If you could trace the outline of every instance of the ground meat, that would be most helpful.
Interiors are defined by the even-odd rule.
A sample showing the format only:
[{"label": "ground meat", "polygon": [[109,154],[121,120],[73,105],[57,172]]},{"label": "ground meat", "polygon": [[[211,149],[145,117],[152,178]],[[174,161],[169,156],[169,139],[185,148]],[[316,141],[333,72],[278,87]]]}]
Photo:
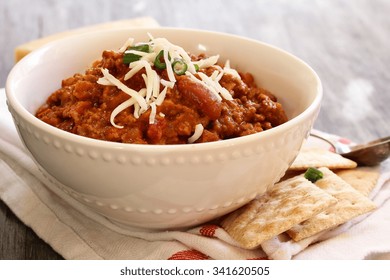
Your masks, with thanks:
[{"label": "ground meat", "polygon": [[[66,131],[87,137],[103,140],[126,143],[153,144],[185,144],[194,132],[195,126],[200,123],[205,128],[202,135],[196,143],[215,141],[243,136],[266,130],[286,122],[287,118],[281,104],[277,102],[276,97],[266,90],[256,86],[252,75],[248,73],[240,73],[241,79],[228,74],[224,75],[219,83],[233,95],[233,100],[219,100],[205,87],[193,81],[185,75],[176,76],[177,81],[173,89],[168,89],[166,97],[163,103],[157,107],[157,112],[154,124],[149,124],[150,109],[145,112],[137,119],[134,115],[133,105],[119,113],[115,118],[115,123],[123,128],[114,127],[110,121],[111,112],[120,104],[129,99],[128,95],[114,86],[106,86],[98,84],[97,80],[102,76],[101,68],[105,68],[118,79],[129,87],[138,91],[146,86],[142,75],[146,72],[142,70],[125,82],[123,77],[129,70],[128,66],[123,63],[123,54],[111,51],[104,51],[101,60],[97,61],[83,74],[77,74],[62,81],[62,87],[49,96],[46,103],[41,106],[36,113],[37,118],[51,125]],[[162,79],[168,80],[166,70],[156,70]],[[214,70],[212,65],[209,69],[201,70],[206,74],[210,75]],[[198,59],[205,56],[201,55]]]}]

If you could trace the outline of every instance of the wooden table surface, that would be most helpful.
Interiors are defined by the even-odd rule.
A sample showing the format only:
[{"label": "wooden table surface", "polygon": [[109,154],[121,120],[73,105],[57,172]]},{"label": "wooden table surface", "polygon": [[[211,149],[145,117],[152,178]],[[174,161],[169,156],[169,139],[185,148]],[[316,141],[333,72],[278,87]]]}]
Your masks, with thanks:
[{"label": "wooden table surface", "polygon": [[[321,78],[324,90],[323,106],[314,128],[348,137],[355,141],[362,142],[390,135],[390,93],[388,89],[390,80],[390,0],[301,0],[297,1],[281,0],[163,0],[113,0],[109,1],[87,0],[82,1],[76,0],[59,1],[53,0],[0,0],[0,87],[4,87],[7,75],[13,65],[13,49],[19,44],[58,32],[87,25],[116,20],[147,16],[153,17],[162,26],[197,28],[232,33],[263,41],[275,45],[292,53],[310,64]],[[0,201],[0,259],[61,259],[62,257],[55,252],[30,229],[20,222],[5,204]]]}]

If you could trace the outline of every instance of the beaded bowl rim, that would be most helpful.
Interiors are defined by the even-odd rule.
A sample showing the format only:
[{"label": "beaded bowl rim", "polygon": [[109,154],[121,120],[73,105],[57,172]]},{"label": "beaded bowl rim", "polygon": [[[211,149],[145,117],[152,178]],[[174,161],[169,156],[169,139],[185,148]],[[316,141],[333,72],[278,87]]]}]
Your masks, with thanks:
[{"label": "beaded bowl rim", "polygon": [[[25,57],[13,67],[8,76],[6,84],[6,95],[8,107],[11,107],[18,116],[34,127],[49,134],[59,139],[97,148],[116,149],[123,151],[129,151],[136,150],[139,152],[152,153],[156,151],[165,152],[175,151],[184,152],[192,152],[233,146],[236,145],[244,145],[257,139],[268,137],[268,135],[290,129],[306,119],[307,115],[311,115],[320,105],[322,99],[323,91],[321,80],[311,66],[296,56],[284,50],[277,47],[258,40],[236,35],[221,32],[184,28],[175,28],[159,27],[155,28],[135,28],[139,31],[151,32],[156,31],[180,31],[201,33],[227,37],[238,39],[257,44],[274,50],[302,65],[310,72],[314,79],[317,87],[315,96],[308,106],[301,112],[284,123],[276,127],[260,132],[235,138],[218,141],[202,143],[184,144],[171,144],[167,145],[157,144],[145,144],[121,143],[90,138],[67,132],[52,126],[38,119],[21,104],[14,93],[12,82],[24,66],[24,63],[49,49],[63,41],[74,39],[84,36],[86,34],[77,35],[55,41],[47,44],[32,52]],[[124,30],[135,30],[126,28],[117,28],[119,29],[99,31],[88,33],[89,36]]]}]

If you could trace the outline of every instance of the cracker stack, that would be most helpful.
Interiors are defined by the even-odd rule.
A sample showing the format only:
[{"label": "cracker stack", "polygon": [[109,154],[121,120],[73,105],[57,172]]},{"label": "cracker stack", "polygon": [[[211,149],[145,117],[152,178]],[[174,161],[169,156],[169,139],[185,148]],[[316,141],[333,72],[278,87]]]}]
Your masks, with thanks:
[{"label": "cracker stack", "polygon": [[[312,148],[302,150],[290,168],[290,175],[292,171],[299,174],[290,178],[284,179],[269,189],[267,193],[259,197],[243,207],[230,214],[222,221],[221,225],[243,248],[252,249],[259,247],[262,243],[282,233],[286,233],[295,241],[299,241],[340,225],[358,216],[374,210],[377,206],[367,197],[374,187],[379,176],[379,172],[377,168],[357,167],[356,163],[330,151]],[[305,178],[304,173],[310,167],[314,167],[323,173],[323,178],[313,183]]]}]

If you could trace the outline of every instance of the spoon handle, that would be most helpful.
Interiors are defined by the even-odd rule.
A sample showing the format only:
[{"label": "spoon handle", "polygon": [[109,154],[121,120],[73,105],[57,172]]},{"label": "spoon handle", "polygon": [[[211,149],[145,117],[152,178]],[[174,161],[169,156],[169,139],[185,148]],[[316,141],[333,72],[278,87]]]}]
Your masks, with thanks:
[{"label": "spoon handle", "polygon": [[338,152],[337,147],[338,147],[336,143],[333,141],[329,139],[325,138],[322,136],[321,136],[315,132],[311,131],[310,134],[310,136],[320,139],[326,142],[332,146],[336,152]]}]

